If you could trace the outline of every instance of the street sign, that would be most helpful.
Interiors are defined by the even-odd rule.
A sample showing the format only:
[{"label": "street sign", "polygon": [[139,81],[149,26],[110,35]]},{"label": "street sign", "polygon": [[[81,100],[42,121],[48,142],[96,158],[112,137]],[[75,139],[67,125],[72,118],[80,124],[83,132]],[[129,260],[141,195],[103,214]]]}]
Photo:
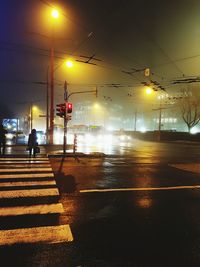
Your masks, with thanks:
[{"label": "street sign", "polygon": [[46,115],[39,115],[39,117],[46,117]]},{"label": "street sign", "polygon": [[150,75],[150,69],[148,68],[147,67],[144,71],[144,75],[147,77],[151,76]]}]

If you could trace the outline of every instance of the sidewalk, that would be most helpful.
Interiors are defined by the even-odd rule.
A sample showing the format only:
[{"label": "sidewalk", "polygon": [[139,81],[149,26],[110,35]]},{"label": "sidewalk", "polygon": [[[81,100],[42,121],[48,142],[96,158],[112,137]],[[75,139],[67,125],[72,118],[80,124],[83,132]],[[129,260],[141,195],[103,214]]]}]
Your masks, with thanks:
[{"label": "sidewalk", "polygon": [[[27,156],[27,157],[29,156],[29,152],[27,151],[26,150],[27,145],[8,145],[7,144],[6,149],[4,157],[13,156]],[[41,151],[39,155],[39,156],[43,156],[47,154],[46,151],[45,147],[43,145],[41,146],[40,147]]]},{"label": "sidewalk", "polygon": [[[63,145],[40,145],[40,153],[35,156],[38,157],[45,156],[52,157],[63,157],[64,153],[63,152]],[[27,145],[7,145],[6,148],[6,152],[4,156],[4,157],[13,156],[29,156],[29,152],[27,151],[26,150]],[[69,144],[68,149],[65,155],[67,157],[91,157],[89,156],[96,157],[102,157],[107,156],[103,153],[97,152],[88,153],[88,154],[80,152],[78,152],[74,155],[72,148],[72,145],[70,145]]]}]

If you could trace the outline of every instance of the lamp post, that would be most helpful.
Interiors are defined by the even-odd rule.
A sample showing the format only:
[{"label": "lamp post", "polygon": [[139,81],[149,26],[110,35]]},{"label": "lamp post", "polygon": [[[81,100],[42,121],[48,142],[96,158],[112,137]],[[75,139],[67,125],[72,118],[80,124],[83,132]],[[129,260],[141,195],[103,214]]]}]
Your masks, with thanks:
[{"label": "lamp post", "polygon": [[[50,125],[49,134],[50,140],[49,138],[50,144],[53,144],[54,126],[54,44],[55,40],[54,35],[54,29],[53,24],[52,29],[51,47],[50,54]],[[57,10],[53,9],[51,14],[53,19],[58,19],[59,15],[59,13]]]},{"label": "lamp post", "polygon": [[33,102],[30,102],[30,131],[32,131],[33,127],[33,119],[34,111],[38,110],[37,106],[33,106]]},{"label": "lamp post", "polygon": [[47,78],[46,83],[46,142],[48,145],[49,141],[49,74],[48,76],[49,72],[49,66],[47,67],[46,80]]},{"label": "lamp post", "polygon": [[32,106],[33,108],[33,104],[31,101],[30,104],[30,131],[32,131],[33,119],[33,109]]}]

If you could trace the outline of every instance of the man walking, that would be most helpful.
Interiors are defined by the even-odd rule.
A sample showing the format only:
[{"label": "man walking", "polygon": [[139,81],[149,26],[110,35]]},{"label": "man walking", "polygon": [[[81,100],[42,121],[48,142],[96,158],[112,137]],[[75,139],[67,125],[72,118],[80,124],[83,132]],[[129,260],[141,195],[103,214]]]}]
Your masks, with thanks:
[{"label": "man walking", "polygon": [[32,153],[34,158],[36,155],[38,145],[37,138],[36,129],[32,129],[31,133],[29,135],[28,141],[29,155],[31,157]]}]

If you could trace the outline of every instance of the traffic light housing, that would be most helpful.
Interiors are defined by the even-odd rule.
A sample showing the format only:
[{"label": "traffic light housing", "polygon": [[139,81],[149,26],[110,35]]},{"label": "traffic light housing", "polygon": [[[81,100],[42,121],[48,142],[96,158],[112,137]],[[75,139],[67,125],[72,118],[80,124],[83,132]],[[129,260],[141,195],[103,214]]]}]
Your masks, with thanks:
[{"label": "traffic light housing", "polygon": [[67,106],[67,113],[72,113],[72,107],[73,109],[72,103],[69,103],[68,101]]},{"label": "traffic light housing", "polygon": [[66,107],[65,103],[63,104],[57,104],[56,107],[56,114],[57,116],[64,117],[66,113]]}]

